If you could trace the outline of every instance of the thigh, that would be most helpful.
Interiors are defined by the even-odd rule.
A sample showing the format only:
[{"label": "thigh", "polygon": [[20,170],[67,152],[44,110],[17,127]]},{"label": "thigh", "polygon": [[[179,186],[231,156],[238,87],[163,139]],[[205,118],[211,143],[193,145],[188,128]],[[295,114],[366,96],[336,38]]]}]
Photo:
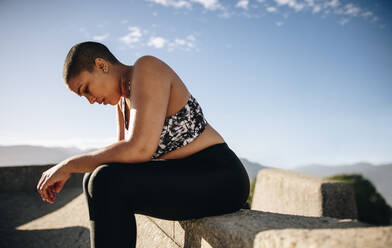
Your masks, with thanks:
[{"label": "thigh", "polygon": [[244,187],[243,178],[231,167],[225,167],[221,165],[217,159],[202,158],[204,159],[178,159],[129,164],[119,163],[110,163],[106,165],[106,172],[112,183],[111,191],[113,191],[115,196],[119,198],[135,213],[142,214],[165,219],[177,220],[181,220],[221,214],[233,212],[237,210],[243,205],[244,195],[248,193]]}]

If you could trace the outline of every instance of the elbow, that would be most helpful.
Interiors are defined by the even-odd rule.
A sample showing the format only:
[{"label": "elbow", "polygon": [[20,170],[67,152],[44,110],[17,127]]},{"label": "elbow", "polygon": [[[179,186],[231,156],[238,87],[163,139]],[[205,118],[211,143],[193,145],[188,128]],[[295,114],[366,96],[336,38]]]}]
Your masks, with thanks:
[{"label": "elbow", "polygon": [[140,151],[139,149],[139,157],[142,162],[146,162],[150,161],[153,154],[149,153],[151,152],[145,149],[141,149]]},{"label": "elbow", "polygon": [[152,155],[149,150],[143,147],[133,146],[131,144],[131,148],[128,150],[133,152],[127,153],[128,154],[127,158],[125,158],[126,161],[132,163],[138,163],[147,162],[151,160]]}]

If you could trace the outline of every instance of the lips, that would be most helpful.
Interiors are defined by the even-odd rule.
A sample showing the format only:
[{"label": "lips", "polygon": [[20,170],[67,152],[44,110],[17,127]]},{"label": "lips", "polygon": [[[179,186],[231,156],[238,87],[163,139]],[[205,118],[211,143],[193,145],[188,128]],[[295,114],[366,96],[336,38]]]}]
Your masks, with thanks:
[{"label": "lips", "polygon": [[99,104],[105,103],[104,102],[105,99],[103,97],[102,99],[97,101],[98,103]]}]

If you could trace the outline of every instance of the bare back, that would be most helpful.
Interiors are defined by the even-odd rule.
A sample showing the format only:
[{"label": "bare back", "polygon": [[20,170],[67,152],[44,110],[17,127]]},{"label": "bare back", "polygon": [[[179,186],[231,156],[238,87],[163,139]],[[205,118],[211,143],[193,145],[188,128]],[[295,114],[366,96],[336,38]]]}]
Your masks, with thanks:
[{"label": "bare back", "polygon": [[[212,145],[225,142],[221,135],[208,123],[204,131],[194,140],[190,143],[182,147],[175,150],[169,152],[161,156],[156,160],[163,159],[176,159],[185,157],[195,153]],[[169,99],[168,108],[166,113],[166,117],[174,115],[186,104],[189,98],[190,93],[185,85],[176,73],[169,67],[167,72],[171,79],[170,95]],[[130,99],[125,99],[130,109],[131,109]],[[202,108],[206,108],[208,106],[202,106]]]}]

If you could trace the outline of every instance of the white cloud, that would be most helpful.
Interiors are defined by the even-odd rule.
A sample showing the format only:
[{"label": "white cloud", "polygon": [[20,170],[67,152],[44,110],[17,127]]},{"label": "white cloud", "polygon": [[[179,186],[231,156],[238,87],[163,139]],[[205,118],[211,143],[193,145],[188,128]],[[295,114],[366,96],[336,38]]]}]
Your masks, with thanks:
[{"label": "white cloud", "polygon": [[321,11],[321,6],[319,5],[315,5],[313,8],[312,14],[313,13],[317,13]]},{"label": "white cloud", "polygon": [[[171,51],[175,48],[179,48],[183,50],[190,51],[190,50],[195,48],[195,41],[196,39],[194,35],[193,34],[185,36],[185,39],[177,38],[175,38],[173,42],[168,42],[169,50],[170,51]],[[196,50],[198,50],[197,48]]]},{"label": "white cloud", "polygon": [[167,41],[165,41],[167,40],[161,37],[151,37],[147,44],[149,46],[151,46],[157,48],[163,48],[165,45]]},{"label": "white cloud", "polygon": [[283,22],[276,22],[276,25],[279,27],[283,25],[285,23]]},{"label": "white cloud", "polygon": [[183,7],[187,8],[191,8],[191,4],[188,2],[184,0],[150,0],[146,0],[144,1],[150,2],[157,3],[155,4],[160,4],[167,7],[170,6],[176,8],[183,8]]},{"label": "white cloud", "polygon": [[98,41],[102,41],[109,37],[109,33],[107,33],[103,35],[97,35],[92,37],[92,39]]},{"label": "white cloud", "polygon": [[374,14],[370,11],[364,11],[366,12],[362,13],[362,16],[366,18],[371,16]]},{"label": "white cloud", "polygon": [[[169,52],[175,48],[179,48],[188,51],[194,48],[198,53],[199,49],[195,46],[196,36],[200,34],[198,32],[194,32],[182,38],[176,38],[172,40],[167,39],[160,35],[155,33],[157,31],[151,32],[147,30],[139,27],[133,26],[128,27],[129,33],[123,36],[118,39],[120,41],[128,47],[134,48],[136,44],[143,46],[147,46],[152,47],[159,49],[167,47]],[[150,32],[149,39],[141,39],[147,36]],[[153,27],[158,27],[161,25],[152,24]],[[121,47],[121,49],[126,49],[126,47]]]},{"label": "white cloud", "polygon": [[173,7],[177,8],[181,8],[183,7],[187,8],[191,8],[190,2],[189,4],[187,1],[180,0],[178,1],[173,1],[173,4],[172,2]]},{"label": "white cloud", "polygon": [[313,6],[314,4],[314,0],[305,0],[305,1],[309,6]]},{"label": "white cloud", "polygon": [[158,14],[158,13],[154,11],[152,14],[153,16],[157,16]]},{"label": "white cloud", "polygon": [[231,17],[233,14],[234,13],[227,11],[229,10],[224,10],[223,13],[219,14],[218,17],[222,18],[226,18],[226,19]]},{"label": "white cloud", "polygon": [[294,9],[298,12],[299,11],[300,11],[305,7],[304,4],[300,3],[297,3],[296,0],[273,0],[279,5],[286,5]]},{"label": "white cloud", "polygon": [[140,28],[133,26],[132,26],[127,29],[132,32],[130,32],[124,36],[119,38],[119,40],[126,44],[130,46],[132,46],[132,44],[139,42],[139,41],[142,36],[142,34]]},{"label": "white cloud", "polygon": [[[298,12],[304,10],[311,10],[313,14],[320,13],[323,18],[325,18],[327,14],[343,15],[351,17],[361,17],[371,22],[375,22],[378,21],[378,17],[375,16],[373,12],[367,10],[362,8],[356,4],[352,3],[342,4],[340,0],[272,0],[277,3],[276,10],[277,12],[281,6],[286,6]],[[337,22],[344,26],[351,18],[342,18]],[[273,7],[267,7],[267,12],[275,12]]]},{"label": "white cloud", "polygon": [[175,41],[176,44],[181,45],[185,45],[186,43],[187,42],[183,39],[180,39],[176,38]]},{"label": "white cloud", "polygon": [[347,23],[348,23],[350,19],[346,18],[342,18],[339,22],[339,24],[343,26]]},{"label": "white cloud", "polygon": [[344,8],[345,8],[345,12],[343,12],[347,15],[357,16],[360,13],[361,9],[353,4],[351,3],[347,4],[346,4]]},{"label": "white cloud", "polygon": [[223,6],[221,6],[218,0],[187,0],[189,1],[183,0],[144,0],[148,2],[153,2],[153,3],[162,5],[166,7],[173,7],[178,9],[183,7],[186,8],[191,9],[192,7],[192,3],[190,2],[196,3],[201,5],[206,9],[210,10],[223,9]]},{"label": "white cloud", "polygon": [[125,24],[128,23],[128,20],[125,20],[125,19],[121,21],[121,24]]},{"label": "white cloud", "polygon": [[[296,12],[310,11],[314,14],[320,14],[321,18],[324,18],[328,15],[343,15],[349,17],[361,17],[372,23],[376,22],[379,20],[373,12],[361,8],[355,1],[346,3],[342,3],[341,0],[268,0],[270,1],[262,0],[240,0],[230,1],[208,0],[145,0],[145,1],[154,3],[169,7],[181,8],[184,7],[192,9],[193,5],[197,4],[201,5],[204,9],[211,10],[219,9],[222,13],[217,13],[217,16],[223,18],[229,18],[233,16],[244,16],[249,18],[253,16],[258,18],[260,17],[259,13],[250,13],[253,9],[264,9],[269,13],[277,13],[287,19],[287,11],[293,10]],[[341,19],[338,23],[344,23],[343,25],[347,23],[346,19]],[[270,4],[275,2],[276,6]],[[228,5],[221,5],[221,2]],[[261,13],[263,15],[266,13]]]},{"label": "white cloud", "polygon": [[339,0],[330,0],[332,1],[327,1],[324,3],[324,7],[329,8],[327,7],[335,8],[340,5]]},{"label": "white cloud", "polygon": [[205,8],[211,10],[213,10],[218,9],[223,7],[219,4],[218,0],[190,0],[191,2],[195,2],[200,4]]},{"label": "white cloud", "polygon": [[245,9],[249,9],[248,8],[249,1],[247,0],[241,0],[237,2],[235,6],[236,7]]},{"label": "white cloud", "polygon": [[270,6],[272,7],[268,7],[265,9],[269,12],[276,12],[277,11],[276,7],[274,7]]}]

